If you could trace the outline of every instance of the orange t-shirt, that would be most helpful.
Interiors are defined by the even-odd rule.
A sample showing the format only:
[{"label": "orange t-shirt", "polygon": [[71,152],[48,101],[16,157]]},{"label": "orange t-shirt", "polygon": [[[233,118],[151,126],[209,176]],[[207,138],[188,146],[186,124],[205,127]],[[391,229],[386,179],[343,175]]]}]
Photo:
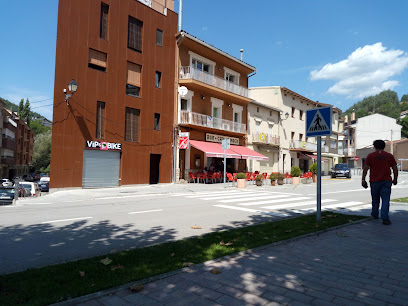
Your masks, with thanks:
[{"label": "orange t-shirt", "polygon": [[370,182],[387,181],[392,181],[391,174],[391,167],[397,164],[393,155],[387,152],[383,151],[376,151],[369,154],[364,164],[370,166]]}]

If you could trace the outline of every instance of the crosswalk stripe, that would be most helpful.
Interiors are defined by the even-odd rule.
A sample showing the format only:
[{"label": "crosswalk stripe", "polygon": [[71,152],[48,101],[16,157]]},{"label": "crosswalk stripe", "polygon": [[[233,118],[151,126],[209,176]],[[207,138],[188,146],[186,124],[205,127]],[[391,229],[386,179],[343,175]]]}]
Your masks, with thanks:
[{"label": "crosswalk stripe", "polygon": [[[242,201],[253,201],[262,199],[266,199],[271,198],[271,199],[280,198],[288,197],[291,195],[271,195],[269,196],[256,196],[244,198],[244,197],[239,199]],[[235,202],[238,200],[236,199],[229,199],[225,200],[220,200],[216,202],[226,203]]]},{"label": "crosswalk stripe", "polygon": [[359,206],[355,207],[351,207],[347,209],[353,211],[357,210],[366,209],[371,209],[372,205],[373,204],[366,204]]},{"label": "crosswalk stripe", "polygon": [[301,200],[305,200],[312,199],[309,197],[300,197],[298,198],[294,198],[296,199],[290,198],[279,199],[273,200],[258,201],[255,203],[238,203],[238,205],[249,206],[257,205],[262,204],[269,204],[285,202],[296,200],[297,201]]},{"label": "crosswalk stripe", "polygon": [[225,205],[213,205],[216,207],[225,208],[235,210],[250,212],[257,213],[261,213],[269,215],[284,217],[284,216],[288,216],[288,214],[282,213],[271,212],[254,209],[252,209],[240,207]]},{"label": "crosswalk stripe", "polygon": [[[316,200],[311,200],[313,201],[308,201],[300,203],[299,202],[286,204],[262,207],[260,208],[269,209],[281,209],[293,207],[305,206],[310,205],[317,204]],[[337,201],[338,200],[330,199],[325,199],[320,202],[322,203],[328,203]]]},{"label": "crosswalk stripe", "polygon": [[[252,194],[246,195],[248,194],[244,194],[236,195],[238,194],[231,195],[224,197],[226,198],[230,201],[236,202],[237,200],[242,201],[250,200],[256,197],[259,199],[266,198],[275,198],[280,196],[274,195],[269,195],[266,193],[254,193],[256,194]],[[220,196],[209,196],[211,197],[201,198],[199,199],[201,200],[216,200],[220,198]],[[220,202],[227,201],[227,200],[220,200],[216,202]],[[288,195],[284,195],[282,196],[286,196]]]},{"label": "crosswalk stripe", "polygon": [[183,197],[195,195],[206,195],[223,194],[227,194],[241,192],[237,190],[229,190],[231,191],[226,191],[210,192],[206,192],[188,193],[180,193],[172,194],[173,197]]},{"label": "crosswalk stripe", "polygon": [[262,194],[266,195],[268,193],[250,192],[248,193],[239,193],[229,194],[231,193],[218,194],[198,195],[194,195],[186,196],[186,198],[199,198],[203,200],[217,198],[219,198],[224,195],[230,197],[238,197],[252,195],[257,195]]},{"label": "crosswalk stripe", "polygon": [[363,202],[356,202],[352,201],[350,202],[338,203],[330,205],[326,205],[321,208],[336,208],[341,207],[356,206],[360,204],[363,204]]}]

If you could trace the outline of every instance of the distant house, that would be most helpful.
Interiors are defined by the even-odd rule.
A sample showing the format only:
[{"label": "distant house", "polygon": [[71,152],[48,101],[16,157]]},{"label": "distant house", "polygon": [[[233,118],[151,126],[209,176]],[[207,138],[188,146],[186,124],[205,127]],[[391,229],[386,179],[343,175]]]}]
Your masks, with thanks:
[{"label": "distant house", "polygon": [[404,111],[403,110],[400,114],[400,119],[402,119],[406,117],[408,113],[408,110]]}]

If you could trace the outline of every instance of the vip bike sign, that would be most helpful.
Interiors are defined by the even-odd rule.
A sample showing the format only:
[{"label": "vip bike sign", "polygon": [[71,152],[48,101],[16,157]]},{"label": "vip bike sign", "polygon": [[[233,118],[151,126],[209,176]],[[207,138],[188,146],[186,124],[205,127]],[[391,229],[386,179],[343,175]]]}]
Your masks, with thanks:
[{"label": "vip bike sign", "polygon": [[312,137],[328,135],[332,135],[332,124],[331,120],[332,116],[332,107],[325,107],[323,108],[319,108],[307,110],[306,115],[306,137]]}]

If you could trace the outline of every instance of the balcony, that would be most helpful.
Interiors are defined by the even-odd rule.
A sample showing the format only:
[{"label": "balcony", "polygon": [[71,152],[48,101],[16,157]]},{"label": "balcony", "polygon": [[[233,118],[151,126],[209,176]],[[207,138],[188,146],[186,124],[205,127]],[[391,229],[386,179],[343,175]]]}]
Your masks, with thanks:
[{"label": "balcony", "polygon": [[271,145],[275,146],[279,146],[280,144],[280,138],[279,136],[275,136],[271,134],[263,133],[252,133],[252,143],[257,143]]},{"label": "balcony", "polygon": [[15,164],[15,159],[14,157],[6,156],[1,156],[1,163],[4,164],[12,165]]},{"label": "balcony", "polygon": [[348,148],[344,148],[344,155],[347,156],[355,156],[355,149],[354,147],[350,147]]},{"label": "balcony", "polygon": [[[290,149],[292,149],[304,151],[317,152],[317,144],[315,143],[311,143],[303,141],[297,140],[292,140],[290,144]],[[329,153],[329,147],[325,145],[322,145],[321,148],[321,152],[324,153]]]},{"label": "balcony", "polygon": [[2,148],[4,149],[15,150],[16,148],[16,144],[15,139],[12,138],[3,134],[2,143]]},{"label": "balcony", "polygon": [[225,131],[233,132],[242,134],[246,134],[246,124],[237,123],[235,122],[210,116],[203,114],[196,113],[188,111],[182,110],[180,113],[180,119],[179,124],[184,125],[189,125],[198,126]]},{"label": "balcony", "polygon": [[218,89],[222,92],[226,92],[238,97],[244,98],[244,100],[248,102],[252,101],[248,97],[248,88],[237,85],[222,78],[213,75],[195,68],[193,67],[185,66],[180,68],[180,79],[179,83],[188,85],[188,83],[182,81],[185,80],[194,80],[205,84]]}]

